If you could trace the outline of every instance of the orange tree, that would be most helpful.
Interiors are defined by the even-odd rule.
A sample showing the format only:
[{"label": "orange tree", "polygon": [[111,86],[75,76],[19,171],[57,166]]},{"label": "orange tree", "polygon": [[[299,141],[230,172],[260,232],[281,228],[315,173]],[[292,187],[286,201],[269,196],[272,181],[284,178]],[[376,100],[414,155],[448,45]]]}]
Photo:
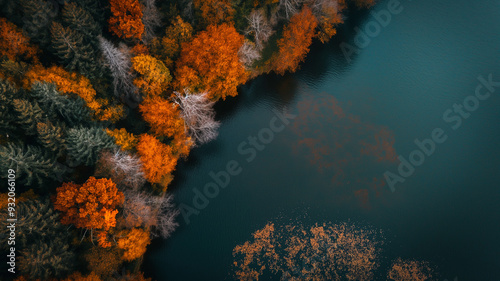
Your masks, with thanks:
[{"label": "orange tree", "polygon": [[[101,230],[105,233],[111,228],[116,225],[116,215],[118,212],[117,207],[123,204],[124,198],[123,193],[118,190],[115,183],[109,179],[97,179],[91,176],[82,186],[74,183],[64,183],[61,187],[57,188],[57,193],[55,197],[54,204],[55,209],[61,212],[61,223],[66,224],[73,224],[79,228],[83,228]],[[99,244],[104,247],[109,245],[103,237],[106,235],[100,235]]]},{"label": "orange tree", "polygon": [[184,130],[184,121],[181,117],[178,105],[159,97],[147,98],[139,105],[139,109],[142,114],[144,120],[151,126],[151,130],[157,135],[162,136],[174,137],[176,135],[181,134]]},{"label": "orange tree", "polygon": [[152,183],[160,183],[165,189],[171,179],[170,173],[174,170],[178,159],[174,154],[172,147],[164,144],[154,137],[148,134],[144,134],[139,137],[139,141],[136,148],[142,162],[144,171],[146,175],[147,180]]},{"label": "orange tree", "polygon": [[202,92],[207,91],[209,99],[216,100],[220,98],[224,99],[228,96],[237,96],[237,86],[245,82],[249,76],[239,61],[238,52],[243,43],[243,36],[239,34],[233,26],[229,24],[217,25],[208,26],[207,30],[201,32],[190,42],[183,44],[180,57],[177,62],[176,67],[176,85],[178,89],[190,88],[194,92]]},{"label": "orange tree", "polygon": [[127,39],[140,39],[144,31],[144,25],[142,21],[142,16],[143,16],[141,4],[140,4],[139,0],[110,0],[110,6],[112,15],[109,20],[109,27],[111,32],[122,38]]},{"label": "orange tree", "polygon": [[21,30],[17,26],[3,18],[0,17],[0,56],[5,56],[9,59],[14,61],[21,56],[25,59],[31,59],[35,62],[39,61],[38,60],[37,55],[39,52],[38,48],[34,47],[29,44],[29,38],[23,35]]},{"label": "orange tree", "polygon": [[123,230],[117,235],[122,237],[117,240],[118,248],[125,250],[122,259],[126,261],[131,261],[142,256],[146,252],[146,248],[150,243],[150,236],[148,232],[140,228],[134,228],[130,230]]},{"label": "orange tree", "polygon": [[207,25],[213,25],[232,21],[233,15],[235,11],[230,0],[194,0],[193,2],[195,9],[199,10],[201,16],[201,20],[202,24]]},{"label": "orange tree", "polygon": [[315,34],[315,29],[317,25],[317,22],[309,7],[305,6],[304,7],[301,12],[294,15],[283,31],[283,37],[278,42],[279,51],[274,60],[274,70],[279,74],[283,74],[287,71],[294,72],[298,67],[300,62],[302,62],[309,50],[309,47]]}]

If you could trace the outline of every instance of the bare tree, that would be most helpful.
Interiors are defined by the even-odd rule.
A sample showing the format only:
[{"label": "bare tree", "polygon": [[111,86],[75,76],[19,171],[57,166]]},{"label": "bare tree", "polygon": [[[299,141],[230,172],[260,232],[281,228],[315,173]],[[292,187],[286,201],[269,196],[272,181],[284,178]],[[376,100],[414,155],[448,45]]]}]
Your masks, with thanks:
[{"label": "bare tree", "polygon": [[121,43],[118,48],[116,47],[110,42],[101,36],[99,36],[100,47],[106,61],[106,65],[111,71],[112,76],[115,96],[126,99],[132,98],[139,102],[138,90],[133,83],[134,76],[131,71],[132,63],[131,64],[130,49],[125,44]]},{"label": "bare tree", "polygon": [[303,0],[280,0],[279,2],[280,10],[284,12],[286,20],[292,17],[294,15],[299,12],[301,4],[305,1]]},{"label": "bare tree", "polygon": [[246,39],[244,43],[241,47],[238,52],[239,57],[241,62],[245,67],[250,68],[253,63],[261,58],[260,50],[256,47],[255,43],[252,42]]},{"label": "bare tree", "polygon": [[311,0],[309,3],[311,10],[317,19],[320,20],[322,16],[323,17],[330,17],[339,13],[339,5],[337,0]]},{"label": "bare tree", "polygon": [[161,25],[161,15],[156,6],[156,0],[143,0],[143,11],[142,9],[143,14],[142,21],[144,25],[144,32],[142,36],[142,40],[144,44],[148,44],[155,36],[155,29]]},{"label": "bare tree", "polygon": [[257,10],[253,10],[247,18],[249,26],[246,30],[246,35],[251,35],[255,38],[255,43],[260,51],[264,46],[264,45],[272,34],[273,32],[272,26],[269,22],[265,14],[264,10],[259,9]]},{"label": "bare tree", "polygon": [[203,93],[197,94],[191,93],[188,89],[184,89],[184,93],[175,92],[175,98],[173,102],[179,105],[181,109],[181,113],[186,125],[188,134],[195,142],[200,144],[208,142],[216,138],[218,134],[219,122],[215,121],[215,112],[213,109],[214,102],[207,98],[207,93]]},{"label": "bare tree", "polygon": [[137,156],[130,154],[119,149],[118,149],[113,152],[107,151],[102,152],[96,166],[96,175],[110,177],[120,188],[131,188],[136,190],[143,186],[146,180],[145,179],[142,164]]},{"label": "bare tree", "polygon": [[124,208],[123,210],[124,220],[127,227],[136,227],[140,225],[152,229],[153,235],[164,238],[168,238],[178,225],[175,219],[178,216],[179,212],[175,207],[173,203],[173,196],[166,193],[161,196],[154,196],[145,192],[134,190],[128,190],[124,192],[125,198]]}]

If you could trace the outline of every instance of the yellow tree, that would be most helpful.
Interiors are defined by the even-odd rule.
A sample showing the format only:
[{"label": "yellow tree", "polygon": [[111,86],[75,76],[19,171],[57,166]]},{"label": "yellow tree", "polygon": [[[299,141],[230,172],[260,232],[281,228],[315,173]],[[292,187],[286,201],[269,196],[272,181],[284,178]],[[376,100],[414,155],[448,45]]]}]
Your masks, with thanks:
[{"label": "yellow tree", "polygon": [[115,139],[115,143],[120,146],[122,150],[133,150],[137,144],[138,140],[136,136],[132,134],[127,132],[125,128],[110,130],[106,128],[106,133],[111,136]]},{"label": "yellow tree", "polygon": [[176,67],[176,87],[182,90],[188,87],[193,92],[208,92],[208,97],[213,100],[224,99],[228,96],[237,96],[237,86],[247,81],[248,74],[239,61],[238,52],[243,43],[243,36],[239,34],[233,26],[229,24],[223,24],[218,26],[212,25],[208,27],[206,31],[201,32],[190,42],[183,44],[180,57],[177,62]]},{"label": "yellow tree", "polygon": [[133,69],[141,75],[134,80],[134,84],[146,94],[146,96],[153,97],[158,96],[164,91],[165,91],[172,79],[170,72],[166,66],[159,60],[149,55],[142,54],[132,58]]}]

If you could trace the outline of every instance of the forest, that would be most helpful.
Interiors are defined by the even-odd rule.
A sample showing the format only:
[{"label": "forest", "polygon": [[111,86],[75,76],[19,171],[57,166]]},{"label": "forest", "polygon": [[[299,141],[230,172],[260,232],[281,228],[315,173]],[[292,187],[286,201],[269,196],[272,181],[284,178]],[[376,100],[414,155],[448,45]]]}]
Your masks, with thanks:
[{"label": "forest", "polygon": [[[186,159],[192,149],[216,138],[220,124],[216,119],[214,104],[237,95],[239,86],[260,75],[273,72],[280,75],[297,71],[314,41],[325,43],[335,36],[337,26],[343,23],[346,9],[366,9],[376,4],[371,0],[134,0],[0,0],[0,165],[2,186],[15,174],[15,204],[10,204],[13,190],[2,188],[0,196],[0,219],[5,222],[13,216],[7,207],[13,207],[17,218],[15,234],[16,274],[8,272],[6,262],[2,263],[2,276],[17,280],[89,280],[151,280],[141,271],[142,259],[153,238],[166,239],[175,231],[179,212],[168,189],[178,162]],[[0,231],[1,249],[7,253],[11,246],[7,241],[11,231],[3,226]]]}]

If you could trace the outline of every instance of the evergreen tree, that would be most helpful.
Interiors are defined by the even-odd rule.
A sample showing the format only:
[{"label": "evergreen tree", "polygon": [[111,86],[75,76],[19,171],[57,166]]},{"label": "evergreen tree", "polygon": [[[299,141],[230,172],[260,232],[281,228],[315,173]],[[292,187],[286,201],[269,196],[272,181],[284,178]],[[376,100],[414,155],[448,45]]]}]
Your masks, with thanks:
[{"label": "evergreen tree", "polygon": [[114,143],[114,139],[102,129],[97,127],[86,128],[82,127],[80,128],[73,128],[68,130],[67,135],[66,143],[68,154],[75,165],[83,164],[89,166],[94,165],[97,160],[99,153],[104,149],[113,149],[118,147]]},{"label": "evergreen tree", "polygon": [[13,102],[14,98],[18,98],[19,97],[17,89],[13,87],[13,85],[8,81],[4,80],[0,78],[0,134],[6,134],[15,130],[16,128],[15,124],[16,118],[16,114],[13,108]]},{"label": "evergreen tree", "polygon": [[5,172],[1,172],[1,177],[6,178],[8,169],[14,169],[19,183],[27,185],[32,185],[36,184],[39,187],[48,179],[54,176],[59,169],[54,159],[51,158],[38,147],[29,145],[27,146],[16,145],[8,142],[6,146],[0,146],[0,166],[0,170]]},{"label": "evergreen tree", "polygon": [[91,14],[93,18],[101,27],[105,25],[106,20],[104,7],[108,6],[107,5],[107,1],[103,0],[74,0],[78,5],[87,11]]},{"label": "evergreen tree", "polygon": [[6,59],[8,60],[3,60],[0,64],[0,73],[2,73],[5,77],[9,77],[9,79],[13,82],[18,85],[21,85],[24,77],[24,74],[29,71],[29,65],[26,63],[21,61],[19,62],[10,60]]},{"label": "evergreen tree", "polygon": [[90,120],[90,114],[83,100],[78,97],[70,97],[59,94],[54,84],[35,82],[32,87],[31,95],[36,98],[40,106],[46,113],[59,116],[70,126],[74,126],[83,124],[87,124]]},{"label": "evergreen tree", "polygon": [[62,15],[63,23],[70,28],[79,32],[85,35],[89,39],[96,41],[97,36],[101,35],[101,31],[102,27],[97,23],[89,12],[81,7],[75,3],[66,3],[63,8]]},{"label": "evergreen tree", "polygon": [[38,140],[44,148],[46,148],[57,156],[60,156],[65,149],[63,134],[63,129],[59,126],[55,126],[49,121],[43,123],[38,123],[36,128],[38,133]]},{"label": "evergreen tree", "polygon": [[63,277],[74,269],[75,259],[75,253],[69,249],[68,241],[64,239],[57,237],[49,241],[36,241],[25,249],[20,251],[21,256],[19,259],[19,269],[21,273],[26,275],[33,279],[49,280],[51,278],[56,278]]},{"label": "evergreen tree", "polygon": [[26,100],[20,99],[14,99],[13,102],[14,111],[17,113],[17,123],[21,126],[24,131],[26,135],[32,135],[36,134],[36,129],[37,123],[42,122],[46,115],[39,106],[37,102],[30,102]]},{"label": "evergreen tree", "polygon": [[32,40],[37,43],[43,48],[46,48],[50,43],[50,27],[53,20],[56,16],[58,12],[58,6],[51,2],[43,0],[21,0],[21,5],[24,16],[23,19],[23,29]]},{"label": "evergreen tree", "polygon": [[61,62],[68,71],[78,71],[85,76],[91,79],[99,77],[102,71],[100,65],[95,61],[99,56],[95,49],[93,48],[92,43],[85,39],[85,35],[68,27],[63,27],[60,23],[54,22],[51,28],[52,41],[51,46],[54,53],[59,58]]},{"label": "evergreen tree", "polygon": [[[70,239],[70,234],[67,230],[59,221],[59,215],[54,209],[49,199],[44,199],[42,200],[26,201],[18,204],[17,207],[16,238],[16,245],[20,248],[25,248],[35,241],[44,241],[46,242],[58,237],[68,240]],[[5,251],[9,246],[5,240],[9,235],[10,230],[7,228],[0,228],[0,241],[5,241],[1,246]],[[0,213],[0,218],[4,221],[9,218],[6,209]]]}]

